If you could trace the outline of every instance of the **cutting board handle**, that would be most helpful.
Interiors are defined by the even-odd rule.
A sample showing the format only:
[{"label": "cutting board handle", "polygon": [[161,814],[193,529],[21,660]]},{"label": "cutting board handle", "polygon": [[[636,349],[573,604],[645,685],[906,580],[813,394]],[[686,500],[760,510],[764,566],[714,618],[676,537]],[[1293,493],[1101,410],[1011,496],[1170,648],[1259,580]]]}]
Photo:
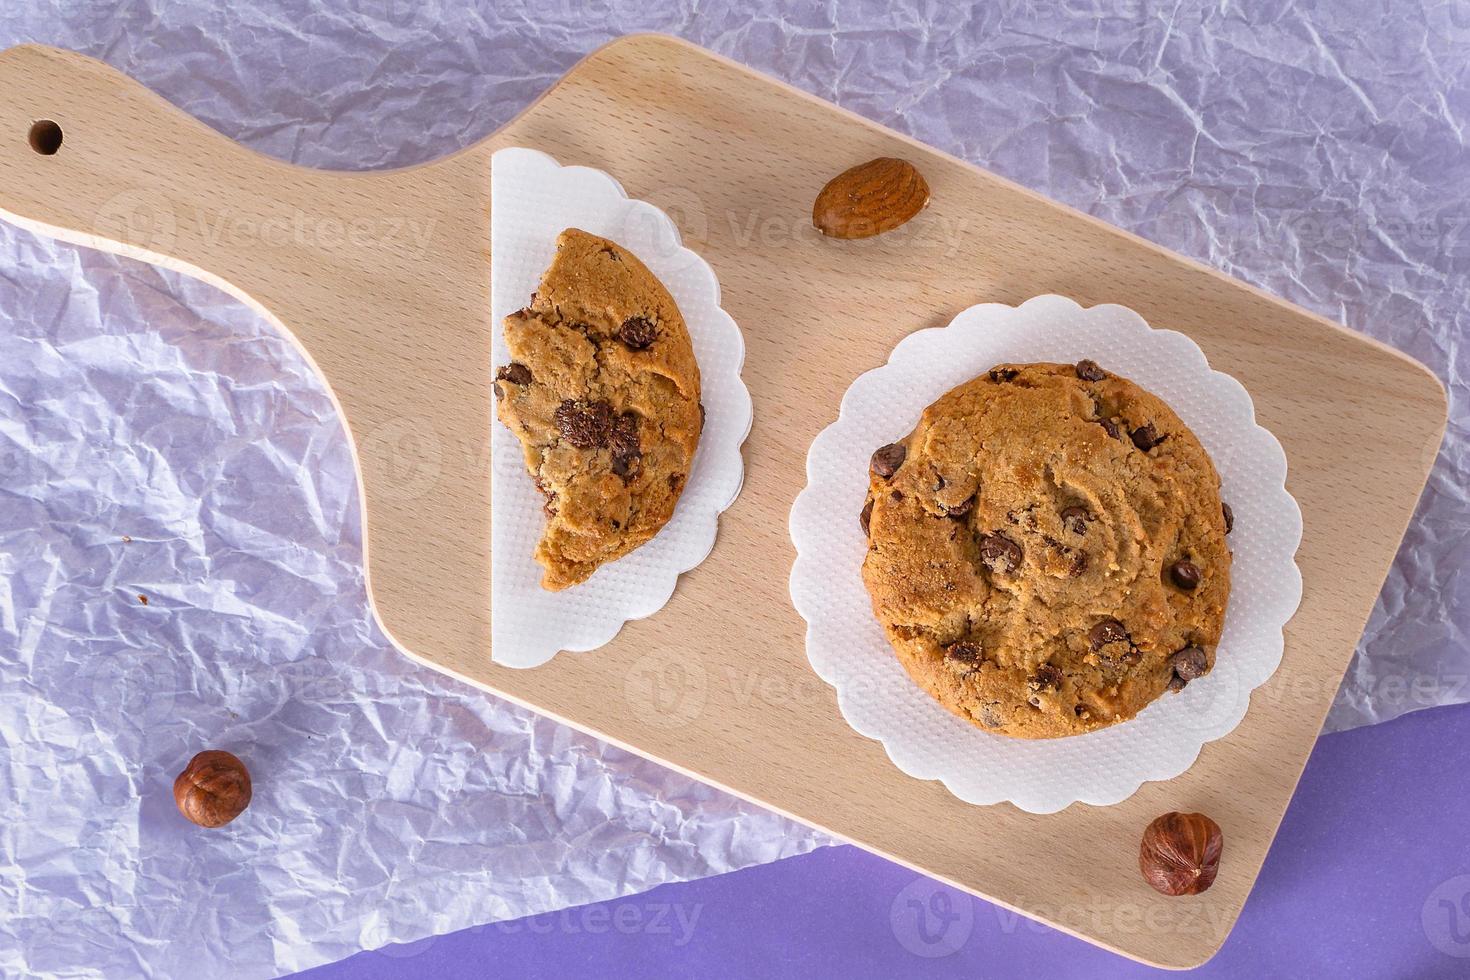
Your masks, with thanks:
[{"label": "cutting board handle", "polygon": [[110,66],[78,54],[38,45],[22,45],[0,53],[0,216],[49,236],[169,266],[249,290],[248,280],[262,253],[303,248],[305,214],[290,199],[320,200],[326,175],[285,164],[246,149],[205,126]]},{"label": "cutting board handle", "polygon": [[218,286],[251,306],[298,344],[334,395],[354,445],[362,488],[370,589],[383,626],[408,649],[433,649],[433,631],[422,624],[457,623],[456,641],[479,657],[489,650],[489,576],[461,577],[454,590],[428,590],[416,565],[403,559],[434,537],[433,553],[468,552],[489,569],[488,446],[491,419],[489,301],[489,145],[486,141],[426,165],[391,171],[345,174],[290,165],[241,147],[105,64],[71,52],[29,44],[0,52],[0,217],[37,233],[171,268]]}]

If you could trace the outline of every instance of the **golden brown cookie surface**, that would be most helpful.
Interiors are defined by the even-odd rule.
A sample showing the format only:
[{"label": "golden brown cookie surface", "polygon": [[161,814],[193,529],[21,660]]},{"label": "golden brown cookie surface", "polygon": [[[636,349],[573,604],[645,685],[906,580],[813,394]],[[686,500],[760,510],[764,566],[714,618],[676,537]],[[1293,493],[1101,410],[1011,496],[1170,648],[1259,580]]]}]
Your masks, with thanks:
[{"label": "golden brown cookie surface", "polygon": [[946,708],[988,731],[1025,739],[1076,735],[1129,719],[1168,689],[1177,689],[1212,669],[1229,593],[1231,559],[1217,473],[1199,442],[1161,399],[1086,360],[1076,365],[1005,364],[948,392],[925,410],[916,429],[903,440],[873,453],[868,500],[862,516],[870,541],[862,572],[876,613],[908,674]]},{"label": "golden brown cookie surface", "polygon": [[546,499],[547,526],[534,556],[545,569],[542,586],[555,591],[585,581],[600,565],[621,557],[652,538],[670,519],[688,476],[702,427],[699,372],[686,326],[672,297],[638,258],[614,242],[571,228],[559,235],[556,255],[528,306],[506,318],[503,330],[512,361],[496,372],[497,415],[521,441],[527,468]]}]

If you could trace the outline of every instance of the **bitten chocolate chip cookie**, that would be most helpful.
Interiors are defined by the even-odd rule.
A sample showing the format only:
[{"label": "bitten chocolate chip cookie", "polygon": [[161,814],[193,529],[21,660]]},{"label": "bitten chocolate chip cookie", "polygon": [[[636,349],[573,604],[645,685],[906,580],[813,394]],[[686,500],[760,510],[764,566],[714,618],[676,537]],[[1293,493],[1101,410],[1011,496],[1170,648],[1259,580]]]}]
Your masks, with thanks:
[{"label": "bitten chocolate chip cookie", "polygon": [[987,731],[1022,738],[1054,738],[1088,732],[1131,718],[1167,690],[1177,690],[1212,669],[1230,588],[1229,511],[1220,501],[1218,475],[1199,441],[1161,400],[1088,360],[1074,365],[1008,363],[954,389],[926,408],[916,429],[902,441],[878,449],[871,458],[869,497],[860,517],[870,541],[862,572],[877,615],[908,674],[946,708]]},{"label": "bitten chocolate chip cookie", "polygon": [[499,417],[522,442],[526,466],[545,498],[546,528],[533,556],[545,569],[541,586],[556,591],[585,581],[601,565],[625,555],[654,537],[671,517],[689,473],[703,423],[699,371],[685,323],[667,290],[634,255],[612,241],[570,228],[559,235],[556,255],[528,306],[506,318],[503,330],[512,361],[498,370],[494,381]]}]

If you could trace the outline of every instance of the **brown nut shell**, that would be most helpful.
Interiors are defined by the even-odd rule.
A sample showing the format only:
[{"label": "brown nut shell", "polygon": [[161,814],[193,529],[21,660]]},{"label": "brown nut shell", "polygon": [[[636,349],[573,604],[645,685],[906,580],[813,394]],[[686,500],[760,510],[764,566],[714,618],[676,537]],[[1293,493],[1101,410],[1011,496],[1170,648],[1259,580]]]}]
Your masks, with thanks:
[{"label": "brown nut shell", "polygon": [[813,224],[825,236],[842,239],[858,239],[871,237],[896,228],[914,217],[929,203],[930,190],[923,176],[910,162],[894,158],[877,158],[849,169],[828,182],[817,197],[813,209]]},{"label": "brown nut shell", "polygon": [[206,828],[217,828],[229,823],[245,810],[251,801],[252,789],[250,775],[244,764],[233,754],[220,750],[207,750],[196,754],[174,782],[174,797],[179,810],[191,822]]},{"label": "brown nut shell", "polygon": [[1194,895],[1207,890],[1216,878],[1223,849],[1223,835],[1221,829],[1211,818],[1199,813],[1170,812],[1155,819],[1145,830],[1140,847],[1140,869],[1145,880],[1160,893],[1171,896]]}]

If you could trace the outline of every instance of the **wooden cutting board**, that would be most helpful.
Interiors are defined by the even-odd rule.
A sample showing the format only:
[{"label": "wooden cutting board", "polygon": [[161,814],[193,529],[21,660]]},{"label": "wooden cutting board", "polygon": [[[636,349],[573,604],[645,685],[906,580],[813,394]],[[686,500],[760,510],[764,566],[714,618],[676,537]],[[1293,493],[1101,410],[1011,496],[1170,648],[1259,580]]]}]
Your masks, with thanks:
[{"label": "wooden cutting board", "polygon": [[[369,174],[326,173],[289,166],[237,146],[97,61],[33,45],[0,53],[0,215],[35,232],[177,268],[228,289],[297,340],[336,396],[359,460],[371,599],[384,628],[415,659],[1067,931],[1152,964],[1184,968],[1205,961],[1223,942],[1251,888],[1434,459],[1447,416],[1443,388],[1423,367],[1393,350],[745,68],[672,38],[637,35],[591,54],[521,116],[481,143],[426,166]],[[984,300],[1017,303],[1042,292],[1135,308],[1152,324],[1185,332],[1252,392],[1260,419],[1283,442],[1306,527],[1299,557],[1306,595],[1287,633],[1285,660],[1232,735],[1207,746],[1191,770],[1106,809],[1077,804],[1053,816],[960,803],[941,786],[902,775],[877,744],[851,731],[803,654],[804,625],[789,603],[787,511],[804,483],[804,453],[855,376],[883,362],[897,340]],[[615,174],[633,195],[664,207],[721,278],[725,305],[744,329],[756,423],[745,449],[747,480],[709,559],[682,579],[669,606],[592,654],[563,654],[534,671],[504,669],[490,662],[489,527],[490,342],[489,159],[495,148],[525,145]],[[868,243],[820,241],[809,227],[811,201],[828,177],[880,154],[913,160],[933,187],[933,205],[904,229]],[[1226,832],[1225,860],[1215,887],[1199,898],[1166,899],[1149,890],[1137,874],[1137,841],[1149,819],[1173,808],[1211,813]]]}]

